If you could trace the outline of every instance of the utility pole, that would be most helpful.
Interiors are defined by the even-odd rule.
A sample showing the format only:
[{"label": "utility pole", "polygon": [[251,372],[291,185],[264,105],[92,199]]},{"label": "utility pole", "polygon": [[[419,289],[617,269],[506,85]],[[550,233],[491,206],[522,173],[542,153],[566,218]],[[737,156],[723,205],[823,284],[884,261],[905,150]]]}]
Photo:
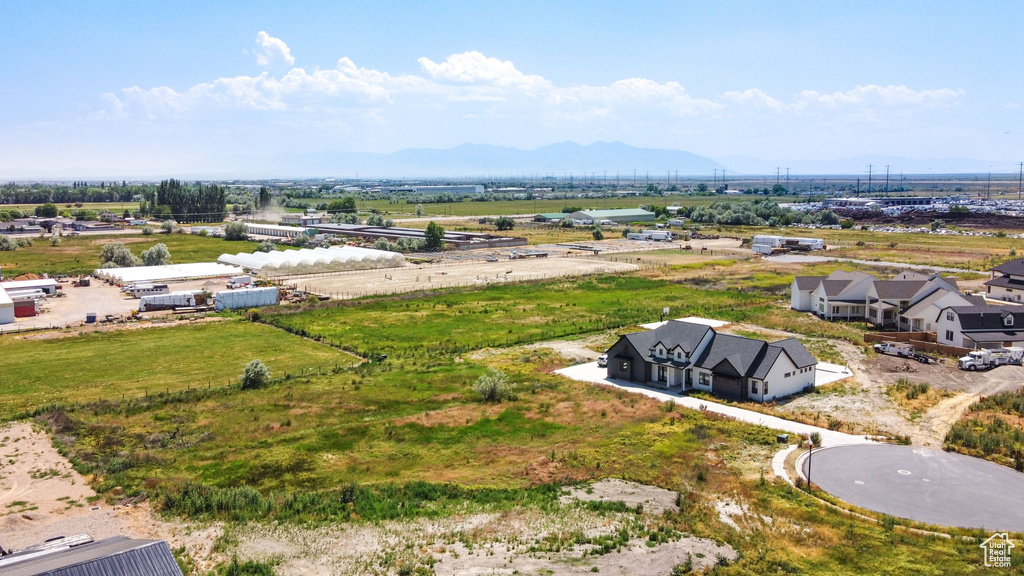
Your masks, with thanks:
[{"label": "utility pole", "polygon": [[871,193],[871,189],[872,171],[873,166],[869,163],[869,175],[867,188],[867,192],[870,196]]},{"label": "utility pole", "polygon": [[988,174],[987,182],[986,187],[986,200],[990,200],[991,198],[990,188],[991,182],[991,171],[989,171]]},{"label": "utility pole", "polygon": [[886,173],[885,188],[885,192],[887,198],[889,194],[889,165],[886,165]]},{"label": "utility pole", "polygon": [[1024,161],[1019,164],[1019,170],[1018,193],[1018,200],[1020,201],[1021,199],[1022,183],[1024,183]]},{"label": "utility pole", "polygon": [[788,166],[786,169],[786,189],[787,193],[789,192],[790,188],[790,169]]},{"label": "utility pole", "polygon": [[713,179],[714,177],[713,184],[713,189],[717,190],[717,169],[714,169],[714,174]]},{"label": "utility pole", "polygon": [[779,185],[780,183],[780,170],[781,170],[778,166],[777,168],[776,185]]}]

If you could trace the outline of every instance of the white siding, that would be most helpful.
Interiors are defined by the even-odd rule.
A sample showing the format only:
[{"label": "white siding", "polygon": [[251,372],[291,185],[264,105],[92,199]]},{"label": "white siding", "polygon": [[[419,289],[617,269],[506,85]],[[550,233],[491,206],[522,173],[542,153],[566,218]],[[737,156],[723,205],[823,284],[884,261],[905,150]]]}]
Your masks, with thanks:
[{"label": "white siding", "polygon": [[[948,345],[959,346],[964,347],[963,341],[963,337],[958,316],[951,310],[943,310],[939,313],[937,322],[935,323],[938,343]],[[952,321],[948,318],[952,314]],[[965,346],[967,347],[973,347],[973,345]]]},{"label": "white siding", "polygon": [[[768,394],[763,394],[763,384],[759,389],[758,399],[769,401],[803,391],[808,386],[814,386],[816,368],[813,366],[803,371],[795,366],[786,354],[782,352],[776,360],[764,381],[768,387]],[[786,374],[791,374],[787,378]]]}]

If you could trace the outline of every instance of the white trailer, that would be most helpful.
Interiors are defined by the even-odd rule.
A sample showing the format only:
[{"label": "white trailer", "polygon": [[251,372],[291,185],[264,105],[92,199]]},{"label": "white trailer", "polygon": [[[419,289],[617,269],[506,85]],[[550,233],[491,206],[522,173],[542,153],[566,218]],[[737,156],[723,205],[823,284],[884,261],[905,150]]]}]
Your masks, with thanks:
[{"label": "white trailer", "polygon": [[278,295],[278,291],[277,287],[272,287],[254,288],[244,288],[236,290],[220,291],[215,294],[215,310],[252,308],[277,304]]},{"label": "white trailer", "polygon": [[1001,365],[1012,364],[1020,365],[1024,359],[1024,348],[1016,347],[1010,347],[999,349],[980,349],[972,351],[965,356],[958,359],[958,368],[969,371],[984,370],[996,367]]},{"label": "white trailer", "polygon": [[168,294],[157,294],[142,296],[140,299],[139,311],[143,312],[161,310],[172,310],[181,307],[196,307],[196,295],[203,292],[202,291],[182,291],[172,292]]},{"label": "white trailer", "polygon": [[140,298],[152,295],[161,295],[170,294],[171,292],[167,284],[143,283],[145,284],[137,284],[129,286],[125,291],[130,294],[135,298]]}]

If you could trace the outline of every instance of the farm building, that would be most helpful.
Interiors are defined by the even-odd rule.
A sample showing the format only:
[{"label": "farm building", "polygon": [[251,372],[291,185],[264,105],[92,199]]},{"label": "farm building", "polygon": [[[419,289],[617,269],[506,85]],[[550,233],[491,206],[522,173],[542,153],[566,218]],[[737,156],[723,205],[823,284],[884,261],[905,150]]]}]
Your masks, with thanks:
[{"label": "farm building", "polygon": [[655,220],[655,213],[641,209],[611,209],[609,210],[584,210],[571,213],[566,217],[585,223],[595,223],[606,220],[616,223],[626,223]]},{"label": "farm building", "polygon": [[293,226],[284,226],[268,224],[246,223],[246,232],[250,235],[279,237],[286,238],[293,238],[305,233],[307,229]]},{"label": "farm building", "polygon": [[740,400],[769,401],[814,387],[817,362],[798,340],[792,338],[771,343],[750,338],[718,333],[707,325],[672,319],[656,329],[624,335],[607,351],[609,377],[658,388],[686,390],[701,390],[726,398]]},{"label": "farm building", "polygon": [[[425,230],[416,228],[392,227],[342,224],[325,224],[317,227],[318,232],[325,234],[332,234],[341,236],[361,238],[365,240],[372,241],[382,238],[392,241],[403,239],[425,241]],[[445,231],[443,238],[446,247],[462,250],[467,249],[487,249],[527,245],[527,238],[494,236],[486,233],[478,233],[454,231]]]},{"label": "farm building", "polygon": [[535,222],[550,223],[555,223],[559,222],[568,215],[564,213],[543,213],[535,215],[533,219]]},{"label": "farm building", "polygon": [[793,237],[788,237],[773,235],[754,235],[752,242],[752,250],[756,253],[767,255],[771,254],[775,251],[782,251],[786,250],[795,251],[804,251],[821,250],[825,248],[823,239]]},{"label": "farm building", "polygon": [[263,287],[261,288],[245,288],[234,290],[218,291],[215,295],[215,310],[253,308],[263,306],[276,305],[278,296],[278,289],[275,287]]},{"label": "farm building", "polygon": [[16,551],[0,558],[0,573],[8,576],[182,576],[181,571],[167,543],[161,540],[131,539],[121,536],[95,541],[88,535],[82,535],[62,538]]},{"label": "farm building", "polygon": [[7,324],[15,322],[15,309],[13,301],[2,287],[0,287],[0,324]]},{"label": "farm building", "polygon": [[348,246],[336,246],[329,248],[323,248],[232,254],[222,254],[218,259],[219,263],[235,265],[254,274],[266,277],[300,274],[307,274],[396,267],[403,266],[406,258],[400,253]]},{"label": "farm building", "polygon": [[129,284],[138,283],[211,278],[236,276],[242,274],[243,270],[239,267],[217,263],[193,263],[189,264],[175,264],[160,266],[143,266],[123,268],[106,268],[96,269],[93,273],[99,278],[121,286]]},{"label": "farm building", "polygon": [[17,291],[36,290],[40,290],[49,296],[54,296],[61,289],[59,284],[56,280],[45,278],[44,279],[28,280],[12,281],[0,282],[0,287],[7,291],[8,293]]}]

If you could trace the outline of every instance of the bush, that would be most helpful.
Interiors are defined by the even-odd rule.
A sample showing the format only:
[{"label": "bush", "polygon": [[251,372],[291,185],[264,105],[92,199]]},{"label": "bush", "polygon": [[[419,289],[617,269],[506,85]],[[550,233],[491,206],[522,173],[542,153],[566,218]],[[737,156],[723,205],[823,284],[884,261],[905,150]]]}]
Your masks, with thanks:
[{"label": "bush", "polygon": [[253,560],[240,563],[237,557],[233,556],[231,562],[223,569],[222,576],[274,576],[275,572],[271,564]]},{"label": "bush", "polygon": [[245,240],[247,239],[247,228],[244,222],[230,222],[225,225],[225,239],[230,241]]},{"label": "bush", "polygon": [[148,266],[158,266],[171,264],[171,255],[165,244],[159,243],[142,252],[141,257],[143,265]]},{"label": "bush", "polygon": [[385,222],[384,218],[379,214],[372,214],[366,219],[366,224],[370,226],[384,226]]},{"label": "bush", "polygon": [[244,373],[240,378],[241,382],[241,389],[246,390],[258,389],[267,385],[270,380],[270,369],[258,359],[254,359],[245,366]]},{"label": "bush", "polygon": [[260,242],[257,251],[267,253],[279,250],[278,249],[277,244],[271,240],[264,240]]},{"label": "bush", "polygon": [[515,224],[514,220],[510,217],[506,216],[501,216],[494,221],[497,230],[502,231],[507,230],[511,230],[514,228]]},{"label": "bush", "polygon": [[594,240],[602,240],[604,239],[604,235],[602,229],[599,227],[595,227],[592,233]]},{"label": "bush", "polygon": [[154,230],[151,226],[147,225],[142,228],[141,233],[146,236],[154,234]]},{"label": "bush", "polygon": [[163,232],[169,234],[174,231],[175,222],[172,220],[168,220],[161,223],[161,228]]},{"label": "bush", "polygon": [[48,218],[55,218],[58,214],[58,210],[55,204],[51,203],[46,203],[36,207],[34,210],[35,215],[39,217]]},{"label": "bush", "polygon": [[55,247],[60,245],[62,240],[60,233],[56,233],[51,236],[50,242],[51,246]]},{"label": "bush", "polygon": [[574,227],[574,223],[572,219],[565,217],[567,218],[562,218],[560,222],[560,226],[563,228],[572,228]]},{"label": "bush", "polygon": [[100,257],[101,267],[132,267],[141,265],[141,260],[132,254],[128,248],[122,243],[112,243],[110,244],[105,244],[101,250]]},{"label": "bush", "polygon": [[494,368],[490,368],[487,373],[479,377],[473,386],[474,391],[481,395],[482,399],[486,402],[490,402],[499,403],[506,400],[515,400],[515,384],[508,381],[507,375],[503,372]]}]

